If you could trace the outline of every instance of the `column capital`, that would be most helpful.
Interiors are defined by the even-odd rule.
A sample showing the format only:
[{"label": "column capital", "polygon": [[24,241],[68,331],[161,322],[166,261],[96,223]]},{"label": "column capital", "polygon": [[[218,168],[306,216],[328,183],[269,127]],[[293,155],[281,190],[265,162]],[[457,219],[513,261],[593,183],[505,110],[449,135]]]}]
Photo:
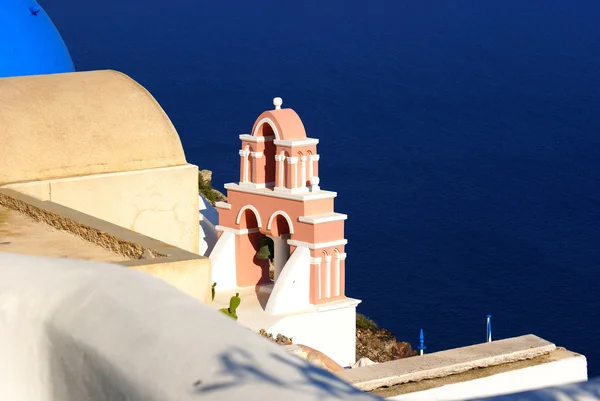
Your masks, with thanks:
[{"label": "column capital", "polygon": [[283,155],[275,155],[275,160],[278,162],[283,162],[285,160],[285,156]]},{"label": "column capital", "polygon": [[263,154],[263,152],[250,152],[250,154],[252,157],[253,158],[262,158]]},{"label": "column capital", "polygon": [[242,157],[246,157],[248,156],[250,152],[247,150],[242,150],[244,149],[240,150],[239,151],[239,155]]},{"label": "column capital", "polygon": [[287,160],[288,163],[291,164],[296,164],[298,161],[298,157],[288,157]]},{"label": "column capital", "polygon": [[320,157],[320,154],[312,154],[314,155],[310,155],[309,157],[311,161],[319,161]]},{"label": "column capital", "polygon": [[301,156],[300,159],[302,162],[306,162],[307,160],[307,156]]}]

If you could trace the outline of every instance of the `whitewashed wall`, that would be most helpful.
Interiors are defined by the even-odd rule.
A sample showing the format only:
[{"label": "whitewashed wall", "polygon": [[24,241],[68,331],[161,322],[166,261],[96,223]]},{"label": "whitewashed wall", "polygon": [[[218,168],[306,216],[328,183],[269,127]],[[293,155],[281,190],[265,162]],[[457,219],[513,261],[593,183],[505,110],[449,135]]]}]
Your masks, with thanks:
[{"label": "whitewashed wall", "polygon": [[268,329],[267,331],[274,334],[282,334],[293,338],[294,343],[306,345],[322,352],[342,366],[348,366],[354,364],[356,351],[356,307],[360,301],[349,298],[346,302],[334,308],[316,313],[309,313],[286,316]]},{"label": "whitewashed wall", "polygon": [[215,227],[218,225],[218,212],[202,195],[198,195],[199,201],[199,215],[200,219],[199,224],[200,224],[199,237],[199,254],[205,256],[209,256],[218,239],[218,233]]},{"label": "whitewashed wall", "polygon": [[587,362],[584,356],[580,355],[557,361],[498,374],[491,376],[432,389],[388,398],[390,400],[415,401],[419,400],[436,401],[464,400],[474,398],[494,396],[574,383],[587,380]]},{"label": "whitewashed wall", "polygon": [[131,401],[248,400],[372,400],[377,398],[360,392],[336,377],[298,358],[221,314],[154,277],[111,264],[0,253],[0,400],[15,401],[87,401],[126,400]]}]

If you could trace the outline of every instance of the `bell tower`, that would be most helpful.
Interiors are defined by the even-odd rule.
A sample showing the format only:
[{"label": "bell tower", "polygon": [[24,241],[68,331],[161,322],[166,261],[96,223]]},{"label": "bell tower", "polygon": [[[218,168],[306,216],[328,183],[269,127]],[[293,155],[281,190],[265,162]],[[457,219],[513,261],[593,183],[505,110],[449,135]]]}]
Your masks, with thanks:
[{"label": "bell tower", "polygon": [[213,279],[222,288],[259,286],[271,292],[264,311],[273,314],[285,314],[309,309],[316,306],[345,299],[345,252],[344,223],[346,215],[334,212],[334,200],[337,194],[320,188],[319,169],[318,139],[307,137],[304,125],[295,110],[282,107],[282,98],[273,99],[274,109],[263,112],[255,121],[250,134],[241,134],[239,182],[225,185],[228,201],[215,204],[219,211],[219,240],[210,256],[213,263]]}]

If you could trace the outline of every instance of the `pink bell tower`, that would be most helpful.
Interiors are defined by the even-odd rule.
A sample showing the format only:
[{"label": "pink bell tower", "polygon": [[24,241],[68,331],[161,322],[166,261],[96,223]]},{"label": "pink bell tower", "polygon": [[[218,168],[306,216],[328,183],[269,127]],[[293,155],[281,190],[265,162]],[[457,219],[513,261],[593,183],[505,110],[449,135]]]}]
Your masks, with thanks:
[{"label": "pink bell tower", "polygon": [[[211,255],[213,262],[213,279],[220,288],[259,286],[273,286],[265,311],[272,314],[283,314],[306,310],[318,305],[345,300],[345,254],[344,222],[346,215],[334,212],[334,201],[337,193],[320,189],[319,170],[318,139],[308,138],[302,121],[294,110],[281,108],[282,98],[274,98],[275,109],[263,112],[256,120],[250,134],[241,135],[239,182],[225,185],[228,201],[216,203],[219,213],[219,239]],[[261,240],[265,236],[273,240],[274,281],[269,278],[269,261],[256,258]],[[219,257],[219,253],[228,255]]]}]

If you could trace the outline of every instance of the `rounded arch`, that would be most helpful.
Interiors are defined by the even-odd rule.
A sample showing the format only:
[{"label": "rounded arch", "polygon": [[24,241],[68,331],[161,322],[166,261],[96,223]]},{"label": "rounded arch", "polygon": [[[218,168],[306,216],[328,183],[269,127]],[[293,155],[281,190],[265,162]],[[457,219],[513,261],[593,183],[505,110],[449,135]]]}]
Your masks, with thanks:
[{"label": "rounded arch", "polygon": [[252,136],[265,136],[264,133],[264,125],[268,123],[268,125],[272,131],[275,137],[275,139],[279,140],[280,138],[279,132],[276,125],[275,124],[270,118],[265,117],[260,120],[256,123],[254,128],[253,131]]},{"label": "rounded arch", "polygon": [[257,136],[258,129],[262,124],[267,123],[272,127],[277,140],[307,139],[307,138],[305,129],[301,119],[295,111],[288,108],[289,109],[271,110],[263,112],[257,119],[252,130],[253,136]]},{"label": "rounded arch", "polygon": [[336,259],[338,259],[340,254],[339,250],[336,248],[334,248],[332,254]]},{"label": "rounded arch", "polygon": [[240,209],[236,218],[236,225],[239,225],[243,214],[246,210],[251,210],[255,215],[257,222],[257,226],[262,229],[262,223],[260,215],[258,211],[254,206],[250,205],[245,205]]},{"label": "rounded arch", "polygon": [[292,220],[288,214],[284,211],[282,210],[278,210],[272,214],[268,221],[267,228],[267,230],[271,230],[272,224],[275,219],[278,215],[284,217],[286,220],[288,224],[290,232],[290,234],[294,234],[294,230],[292,222]]}]

